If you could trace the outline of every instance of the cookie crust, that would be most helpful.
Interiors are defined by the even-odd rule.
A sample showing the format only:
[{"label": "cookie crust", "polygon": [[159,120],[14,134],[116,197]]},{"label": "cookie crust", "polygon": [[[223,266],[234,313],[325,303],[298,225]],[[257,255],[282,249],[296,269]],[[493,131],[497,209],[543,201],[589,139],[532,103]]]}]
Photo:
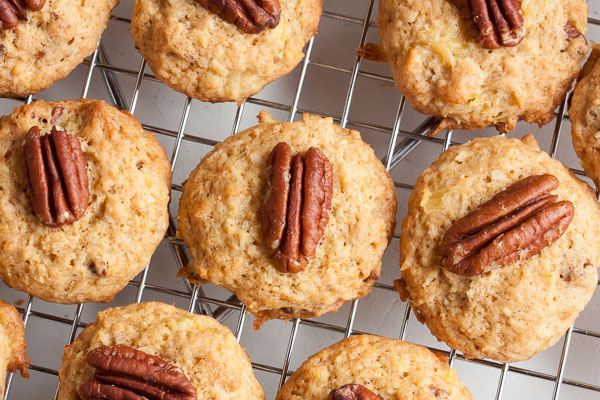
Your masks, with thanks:
[{"label": "cookie crust", "polygon": [[[49,104],[41,100],[15,109],[13,114],[0,118],[0,180],[3,184],[0,193],[0,276],[10,287],[25,291],[44,300],[62,303],[73,303],[90,301],[107,302],[146,266],[168,227],[168,204],[170,193],[170,165],[163,149],[152,134],[144,131],[135,117],[96,100],[72,100]],[[22,143],[31,126],[38,125],[42,133],[50,132],[53,107],[63,107],[62,115],[56,124],[79,138],[88,166],[89,188],[89,206],[83,217],[74,223],[55,228],[43,226],[33,211],[31,202],[26,193],[26,180],[22,166]]]},{"label": "cookie crust", "polygon": [[[320,315],[338,309],[343,303],[368,294],[373,286],[373,278],[380,276],[382,255],[393,233],[397,203],[393,183],[387,172],[370,147],[361,140],[359,133],[334,125],[332,119],[305,114],[303,120],[295,123],[283,123],[273,120],[267,112],[260,112],[259,125],[237,134],[218,145],[205,157],[184,184],[179,213],[179,230],[193,259],[187,271],[191,279],[201,279],[225,287],[236,294],[256,317],[256,327],[273,318],[287,319]],[[333,196],[330,218],[314,258],[303,271],[296,273],[279,273],[263,244],[260,215],[268,176],[267,159],[274,146],[281,141],[288,142],[294,154],[315,146],[325,153],[333,167]]]}]

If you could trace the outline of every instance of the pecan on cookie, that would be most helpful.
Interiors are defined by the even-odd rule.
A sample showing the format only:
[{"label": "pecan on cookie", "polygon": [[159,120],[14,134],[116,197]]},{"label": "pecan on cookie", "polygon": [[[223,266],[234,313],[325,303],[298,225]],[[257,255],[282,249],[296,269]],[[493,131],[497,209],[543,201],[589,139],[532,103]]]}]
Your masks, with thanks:
[{"label": "pecan on cookie", "polygon": [[26,184],[28,188],[27,192],[32,201],[34,211],[44,226],[59,227],[65,224],[74,222],[82,217],[87,209],[89,196],[87,162],[79,140],[76,136],[68,134],[65,130],[58,130],[54,125],[50,134],[40,136],[40,129],[35,125],[30,130],[25,139],[24,147]]},{"label": "pecan on cookie", "polygon": [[558,187],[558,180],[551,174],[531,176],[516,182],[467,215],[454,222],[445,234],[440,245],[444,268],[458,274],[477,275],[509,265],[523,258],[529,258],[537,254],[554,242],[565,232],[574,215],[574,205],[569,201],[557,201],[557,196],[549,193]]},{"label": "pecan on cookie", "polygon": [[116,345],[114,346],[101,346],[89,352],[86,357],[88,364],[97,369],[94,375],[95,381],[83,383],[79,388],[79,394],[83,400],[104,399],[120,399],[131,400],[151,398],[177,400],[196,400],[196,390],[185,375],[174,365],[168,363],[157,357],[127,346]]},{"label": "pecan on cookie", "polygon": [[307,151],[304,161],[299,153],[291,159],[291,147],[286,143],[280,143],[274,147],[269,158],[270,171],[267,196],[262,208],[262,228],[265,247],[272,256],[279,272],[299,272],[305,267],[309,259],[314,257],[318,245],[329,219],[333,187],[333,176],[331,164],[323,152],[316,147],[312,147]]},{"label": "pecan on cookie", "polygon": [[34,11],[38,11],[42,9],[45,3],[45,0],[0,0],[0,20],[4,29],[13,29],[17,27],[19,19],[27,20],[27,16],[26,9],[27,7]]},{"label": "pecan on cookie", "polygon": [[571,40],[583,35],[575,25],[572,21],[568,21],[564,29],[567,34],[568,38],[568,40]]},{"label": "pecan on cookie", "polygon": [[465,23],[469,34],[475,38],[485,49],[497,49],[503,47],[513,47],[518,45],[524,38],[526,34],[526,30],[521,10],[521,0],[450,0],[458,9],[461,17]]},{"label": "pecan on cookie", "polygon": [[346,384],[337,389],[332,390],[329,395],[328,400],[381,400],[381,398],[377,395],[364,386],[359,384]]},{"label": "pecan on cookie", "polygon": [[246,33],[256,34],[262,32],[266,27],[274,28],[279,24],[281,11],[279,0],[198,0],[205,8],[216,14],[226,21],[234,24],[241,30]]}]

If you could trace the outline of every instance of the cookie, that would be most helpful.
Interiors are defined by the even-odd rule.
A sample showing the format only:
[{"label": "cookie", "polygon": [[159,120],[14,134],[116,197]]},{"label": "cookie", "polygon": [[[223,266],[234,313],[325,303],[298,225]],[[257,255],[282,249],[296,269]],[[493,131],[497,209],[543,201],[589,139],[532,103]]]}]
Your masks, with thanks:
[{"label": "cookie", "polygon": [[403,298],[410,296],[417,320],[426,324],[438,339],[463,352],[466,357],[490,358],[503,362],[513,362],[527,359],[558,341],[590,299],[598,283],[597,269],[600,264],[600,250],[597,245],[600,231],[600,209],[593,192],[588,185],[576,178],[567,167],[540,150],[532,135],[521,140],[498,137],[474,140],[447,150],[418,179],[409,200],[408,213],[402,224],[400,259],[402,278],[396,286]]},{"label": "cookie", "polygon": [[[303,120],[295,123],[279,123],[264,111],[259,114],[259,125],[230,137],[205,156],[184,184],[179,213],[179,231],[193,259],[186,271],[190,279],[208,281],[234,292],[256,317],[256,328],[269,319],[317,316],[338,309],[343,303],[368,294],[381,271],[381,259],[393,233],[397,203],[393,182],[372,149],[360,139],[360,133],[334,125],[332,119],[305,114]],[[305,245],[308,237],[317,245],[312,256],[302,248],[297,259],[291,259],[285,247],[294,241],[284,239],[279,248],[263,231],[265,218],[278,214],[277,207],[265,209],[268,195],[276,192],[271,173],[278,168],[270,168],[271,154],[278,143],[287,143],[290,158],[304,157],[304,188],[312,188],[309,176],[314,172],[311,155],[320,152],[330,165],[331,177],[322,176],[323,183],[329,178],[331,194],[328,207],[322,208],[326,221],[314,219],[300,224],[302,232],[296,245]],[[294,171],[287,171],[280,176],[295,187]],[[310,204],[313,193],[303,192],[301,200],[304,205]],[[291,268],[284,273],[285,265]]]},{"label": "cookie", "polygon": [[280,0],[281,13],[278,25],[274,28],[267,28],[256,34],[244,32],[234,24],[226,21],[202,6],[200,1],[194,0],[137,0],[135,4],[132,17],[132,33],[135,44],[158,79],[173,89],[203,101],[216,102],[234,101],[240,103],[261,90],[266,84],[290,72],[303,58],[303,47],[316,32],[322,9],[322,0]]},{"label": "cookie", "polygon": [[[10,286],[47,301],[69,303],[92,301],[107,302],[146,266],[168,227],[168,205],[170,193],[170,165],[163,149],[152,134],[144,131],[134,116],[95,100],[73,100],[49,103],[40,100],[14,109],[13,114],[0,118],[0,249],[0,277]],[[67,187],[63,198],[73,203],[70,181],[74,174],[61,165],[57,185],[51,184],[50,159],[44,155],[40,172],[46,171],[51,192],[35,191],[41,177],[32,172],[30,161],[35,162],[35,151],[28,155],[27,146],[31,144],[30,128],[38,126],[43,138],[56,126],[55,132],[66,130],[67,137],[75,140],[80,157],[78,167],[83,167],[83,178],[89,182],[78,185],[79,200],[85,200],[85,210],[79,219],[71,218],[70,209],[56,214],[60,203],[54,196],[54,190]]]},{"label": "cookie", "polygon": [[571,97],[571,102],[569,113],[571,124],[571,133],[573,145],[586,174],[594,181],[596,187],[600,187],[600,158],[599,154],[600,146],[600,61],[600,46],[594,43],[592,52],[584,67],[580,78]]},{"label": "cookie", "polygon": [[[239,345],[229,329],[208,316],[196,315],[163,303],[152,302],[107,309],[99,313],[96,321],[85,328],[73,343],[65,347],[62,364],[59,370],[59,400],[76,400],[84,397],[83,391],[95,382],[109,382],[115,371],[106,370],[96,365],[107,365],[97,362],[113,359],[125,354],[136,354],[141,366],[147,367],[149,359],[155,364],[165,363],[171,366],[163,369],[178,372],[172,380],[178,382],[178,393],[195,390],[195,395],[176,397],[183,399],[213,399],[217,400],[234,399],[265,400],[263,390],[254,377],[250,361],[243,347]],[[163,383],[161,376],[152,369],[145,370],[151,378],[157,378],[156,383]],[[146,382],[129,368],[123,375],[138,377],[141,382]],[[102,381],[98,375],[99,371],[107,376]],[[123,387],[118,381],[114,386]],[[144,393],[134,390],[139,395]]]},{"label": "cookie", "polygon": [[4,396],[6,374],[6,370],[14,372],[18,369],[24,378],[28,379],[28,368],[30,360],[26,353],[25,330],[23,322],[17,310],[11,305],[0,300],[0,396]]},{"label": "cookie", "polygon": [[470,2],[455,0],[382,0],[379,6],[378,23],[381,40],[397,87],[417,111],[436,117],[439,122],[429,133],[434,135],[444,129],[475,129],[493,126],[502,133],[510,132],[519,120],[543,125],[551,121],[554,116],[553,110],[560,104],[580,70],[580,64],[585,58],[588,48],[585,38],[588,8],[584,0],[550,0],[541,5],[538,1],[521,0],[521,11],[524,34],[522,41],[513,47],[502,47],[492,50],[484,47],[482,41],[477,40],[471,31],[474,26],[469,15],[461,17],[468,10],[461,10],[454,4]]},{"label": "cookie", "polygon": [[[283,386],[276,400],[328,400],[331,392],[342,387],[348,391],[367,390],[381,400],[404,399],[415,399],[430,400],[443,399],[448,400],[473,399],[468,390],[458,378],[455,370],[448,367],[448,360],[443,355],[438,355],[423,347],[399,340],[369,335],[361,335],[348,338],[320,351],[304,362],[300,368],[296,370]],[[361,397],[341,396],[332,399],[376,399],[364,395]],[[345,385],[356,385],[349,388]]]},{"label": "cookie", "polygon": [[20,20],[14,29],[7,29],[6,24],[0,25],[0,97],[20,97],[36,93],[49,87],[55,82],[63,78],[89,55],[93,52],[97,45],[100,35],[106,27],[113,8],[118,4],[119,0],[99,0],[88,2],[75,2],[68,0],[46,0],[41,10],[37,11],[26,8],[27,20]]}]

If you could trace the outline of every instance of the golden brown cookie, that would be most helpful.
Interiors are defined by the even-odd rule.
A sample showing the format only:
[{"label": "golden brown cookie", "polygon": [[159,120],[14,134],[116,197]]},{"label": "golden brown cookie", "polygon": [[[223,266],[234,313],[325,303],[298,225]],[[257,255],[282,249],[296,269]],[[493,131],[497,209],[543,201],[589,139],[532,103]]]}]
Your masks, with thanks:
[{"label": "golden brown cookie", "polygon": [[[344,303],[367,294],[380,274],[382,255],[390,240],[395,223],[396,200],[393,182],[372,149],[360,139],[360,133],[334,125],[332,119],[305,114],[303,120],[295,123],[282,123],[275,120],[266,112],[260,112],[259,125],[239,133],[219,144],[203,159],[184,184],[179,213],[179,230],[193,259],[188,268],[188,275],[193,279],[206,280],[233,291],[257,318],[256,327],[269,319],[317,316],[337,309]],[[274,207],[265,212],[263,206],[274,185],[271,179],[270,154],[279,142],[289,143],[291,158],[297,155],[305,157],[306,177],[309,173],[309,148],[316,147],[325,155],[332,167],[332,197],[322,237],[316,234],[317,247],[307,263],[299,266],[300,272],[282,272],[279,249],[263,235],[263,217],[277,214]],[[294,181],[292,170],[284,174],[283,179]],[[304,192],[301,204],[309,204]]]},{"label": "golden brown cookie", "polygon": [[234,24],[226,21],[202,6],[199,0],[136,0],[132,18],[132,34],[136,45],[154,73],[163,83],[180,92],[203,101],[216,102],[234,101],[239,103],[260,91],[266,84],[290,72],[303,58],[303,47],[311,37],[315,35],[322,10],[322,0],[280,0],[281,12],[279,24],[274,29],[268,28],[257,34],[245,33]]},{"label": "golden brown cookie", "polygon": [[6,370],[14,372],[18,369],[22,377],[28,379],[28,368],[30,360],[26,353],[25,331],[23,321],[15,307],[5,302],[0,300],[0,396],[4,396]]},{"label": "golden brown cookie", "polygon": [[600,48],[599,44],[594,44],[591,54],[584,67],[578,83],[572,95],[569,113],[572,128],[571,130],[573,145],[587,175],[592,178],[598,188],[600,185],[600,69]]},{"label": "golden brown cookie", "polygon": [[[411,399],[428,400],[470,400],[473,396],[458,378],[455,370],[448,367],[448,360],[423,347],[399,340],[369,335],[358,335],[343,340],[318,352],[302,364],[285,383],[276,400],[328,400],[330,392],[350,384],[361,385],[362,389],[355,387],[345,388],[352,391],[367,390],[382,400]],[[368,400],[373,397],[347,397]],[[334,399],[345,399],[346,397],[335,397]]]},{"label": "golden brown cookie", "polygon": [[542,125],[552,121],[553,111],[563,99],[580,70],[580,64],[584,59],[588,48],[585,38],[588,8],[584,0],[550,0],[543,3],[525,0],[521,1],[525,33],[524,40],[514,47],[503,47],[493,50],[486,49],[474,37],[456,5],[457,0],[381,0],[379,7],[378,24],[384,49],[397,86],[416,110],[436,117],[441,123],[432,130],[433,134],[445,129],[474,129],[492,126],[502,132],[510,132],[519,120]]},{"label": "golden brown cookie", "polygon": [[27,10],[27,20],[19,20],[15,29],[6,29],[5,24],[0,24],[0,97],[17,97],[36,93],[49,87],[55,82],[63,78],[96,48],[100,36],[106,27],[112,10],[118,4],[118,0],[75,1],[67,0],[47,0],[40,11]]},{"label": "golden brown cookie", "polygon": [[[59,370],[59,400],[77,400],[82,393],[82,385],[99,381],[94,378],[94,372],[101,371],[101,367],[93,367],[90,363],[89,353],[104,346],[123,346],[137,350],[139,358],[168,363],[187,379],[187,385],[175,376],[174,380],[180,383],[179,388],[187,388],[190,382],[196,395],[183,399],[199,399],[232,400],[236,399],[265,400],[263,390],[254,377],[250,361],[243,347],[239,345],[229,329],[208,316],[196,315],[166,304],[155,302],[149,302],[117,308],[111,308],[99,313],[96,321],[86,327],[72,344],[65,346],[62,364]],[[146,370],[151,377],[160,377],[151,370]],[[114,370],[109,370],[105,375],[114,376]],[[126,376],[134,371],[129,368],[127,373],[120,374]]]},{"label": "golden brown cookie", "polygon": [[[163,149],[152,134],[144,131],[138,121],[129,113],[120,111],[101,101],[89,100],[71,100],[55,103],[39,101],[15,109],[13,114],[0,118],[0,244],[3,253],[0,259],[0,275],[8,285],[48,301],[67,303],[90,301],[107,302],[146,266],[168,227],[168,206],[170,191],[170,166]],[[29,129],[37,125],[42,136],[49,134],[53,125],[76,139],[77,145],[83,152],[83,166],[88,168],[85,174],[89,194],[87,208],[80,219],[57,227],[47,226],[38,201],[32,195],[36,181],[31,172],[25,174],[25,158],[24,146]],[[65,169],[61,166],[59,172],[59,185],[49,187],[56,188],[67,184]],[[48,208],[54,216],[58,202],[50,195]],[[49,158],[45,157],[42,170],[49,174]],[[64,198],[70,199],[68,190]]]},{"label": "golden brown cookie", "polygon": [[[600,264],[600,209],[590,187],[575,177],[567,167],[540,150],[532,136],[528,136],[522,141],[498,136],[474,140],[447,150],[418,179],[409,200],[408,213],[403,222],[400,257],[402,279],[396,284],[403,298],[410,296],[417,319],[426,324],[438,339],[463,352],[466,357],[491,358],[504,362],[525,360],[557,342],[589,301],[597,285],[597,269]],[[515,223],[504,226],[509,220]],[[521,188],[513,186],[518,182]]]}]

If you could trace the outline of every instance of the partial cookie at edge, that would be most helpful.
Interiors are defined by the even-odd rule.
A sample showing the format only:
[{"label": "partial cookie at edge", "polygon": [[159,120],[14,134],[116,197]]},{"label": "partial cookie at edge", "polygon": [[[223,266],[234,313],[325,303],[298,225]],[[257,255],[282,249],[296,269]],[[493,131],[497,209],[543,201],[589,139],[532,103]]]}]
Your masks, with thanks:
[{"label": "partial cookie at edge", "polygon": [[83,383],[92,381],[94,370],[86,361],[86,356],[89,351],[102,346],[122,345],[132,347],[151,355],[157,356],[163,360],[180,368],[196,389],[198,399],[235,400],[239,399],[258,400],[265,400],[263,391],[253,374],[250,360],[229,329],[208,316],[193,314],[170,305],[156,302],[149,302],[108,309],[99,313],[96,321],[86,327],[71,345],[65,346],[62,365],[59,370],[59,400],[76,400],[78,387]]},{"label": "partial cookie at edge", "polygon": [[352,336],[322,350],[312,356],[297,369],[281,388],[276,400],[327,400],[330,392],[347,384],[356,384],[363,385],[383,400],[410,399],[422,399],[471,400],[473,396],[458,378],[455,370],[448,367],[447,358],[437,355],[423,347],[403,341],[365,334]]},{"label": "partial cookie at edge", "polygon": [[118,4],[119,0],[96,0],[89,2],[76,2],[68,0],[47,0],[41,11],[28,11],[28,21],[19,20],[19,25],[15,29],[7,30],[0,28],[0,97],[22,97],[36,93],[49,87],[55,82],[63,78],[89,55],[93,52],[97,45],[99,37],[106,27],[112,11]]},{"label": "partial cookie at edge", "polygon": [[600,45],[594,43],[592,52],[583,69],[582,73],[571,97],[571,102],[569,113],[573,146],[587,175],[595,182],[596,187],[600,187],[600,61]]},{"label": "partial cookie at edge", "polygon": [[28,368],[30,360],[26,353],[25,330],[23,321],[15,307],[1,300],[0,301],[0,396],[4,396],[6,369],[14,373],[17,369],[24,378],[29,379]]},{"label": "partial cookie at edge", "polygon": [[234,101],[240,103],[248,97],[259,92],[264,86],[275,79],[288,73],[303,59],[303,46],[315,34],[322,11],[322,0],[310,0],[299,2],[292,0],[280,0],[282,12],[279,25],[273,29],[268,28],[259,34],[244,33],[233,24],[225,21],[215,14],[203,8],[199,2],[192,0],[174,0],[167,3],[157,0],[140,0],[135,3],[132,19],[132,34],[136,45],[152,70],[161,81],[176,90],[203,101],[216,102]]},{"label": "partial cookie at edge", "polygon": [[[527,32],[525,39],[518,46],[490,51],[481,47],[469,34],[456,8],[450,0],[435,0],[415,1],[385,0],[380,3],[378,21],[382,41],[397,86],[404,94],[414,108],[423,113],[434,116],[443,121],[443,126],[431,133],[436,133],[444,129],[473,129],[495,126],[500,132],[511,132],[518,120],[544,125],[552,120],[554,110],[561,102],[577,75],[588,48],[584,36],[586,29],[588,8],[584,0],[552,0],[542,7],[531,1],[523,1],[523,15]],[[582,34],[577,37],[570,37],[566,30],[569,23]]]}]

